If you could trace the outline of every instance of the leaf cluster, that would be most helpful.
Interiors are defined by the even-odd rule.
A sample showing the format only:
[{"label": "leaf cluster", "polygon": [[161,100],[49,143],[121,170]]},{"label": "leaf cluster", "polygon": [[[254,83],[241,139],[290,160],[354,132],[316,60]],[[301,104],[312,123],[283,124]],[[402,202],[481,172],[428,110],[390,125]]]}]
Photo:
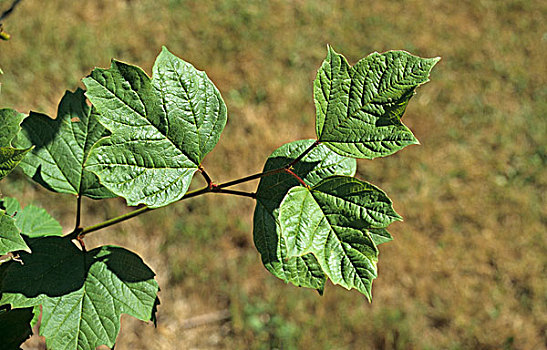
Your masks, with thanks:
[{"label": "leaf cluster", "polygon": [[[407,105],[418,86],[428,81],[429,73],[439,58],[423,59],[402,51],[370,54],[351,67],[345,58],[330,48],[314,82],[314,97],[316,108],[316,139],[295,141],[281,146],[269,156],[262,172],[224,183],[214,183],[202,165],[203,158],[216,146],[227,121],[227,109],[219,91],[205,74],[163,48],[156,60],[150,77],[140,68],[114,59],[109,69],[96,68],[83,80],[86,90],[67,91],[59,105],[56,119],[32,111],[28,116],[9,109],[0,109],[0,180],[18,165],[27,176],[50,191],[72,195],[78,205],[74,230],[64,234],[60,225],[43,209],[30,205],[22,208],[14,198],[2,198],[0,213],[0,254],[8,256],[0,265],[0,332],[11,335],[5,345],[15,349],[30,335],[41,309],[41,331],[50,349],[93,349],[101,345],[113,347],[120,328],[120,317],[123,312],[145,321],[155,319],[159,288],[152,271],[138,255],[123,248],[106,245],[87,251],[84,241],[87,234],[163,206],[208,193],[223,193],[256,199],[253,228],[254,243],[266,268],[283,281],[323,292],[327,279],[348,289],[356,289],[371,300],[373,279],[377,277],[378,246],[392,239],[386,227],[400,218],[388,196],[379,188],[355,177],[357,158],[371,159],[390,155],[418,141],[401,120]],[[88,227],[80,227],[81,199],[84,195],[95,200],[122,196],[129,206],[141,205],[131,213]],[[260,179],[255,194],[232,189],[235,185]],[[208,184],[203,188],[188,192],[189,186],[198,172]]]}]

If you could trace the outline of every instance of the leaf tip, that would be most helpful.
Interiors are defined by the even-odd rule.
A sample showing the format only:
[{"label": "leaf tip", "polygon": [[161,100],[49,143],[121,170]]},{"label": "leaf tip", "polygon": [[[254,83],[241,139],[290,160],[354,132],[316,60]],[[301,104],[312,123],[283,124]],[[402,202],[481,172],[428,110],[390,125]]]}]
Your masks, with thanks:
[{"label": "leaf tip", "polygon": [[427,63],[429,67],[428,72],[429,74],[431,71],[434,67],[441,59],[441,57],[439,56],[436,57],[424,59]]},{"label": "leaf tip", "polygon": [[162,45],[161,51],[160,54],[169,54],[173,55],[172,54],[169,50],[165,45]]},{"label": "leaf tip", "polygon": [[341,56],[344,57],[342,55],[335,51],[335,49],[329,44],[327,44],[327,54],[326,61],[330,61],[334,58],[333,57]]},{"label": "leaf tip", "polygon": [[391,206],[392,212],[392,216],[393,220],[392,222],[396,221],[400,221],[403,222],[404,220],[402,216],[394,210],[393,205]]},{"label": "leaf tip", "polygon": [[372,296],[370,292],[366,294],[365,295],[365,296],[369,304],[372,304]]}]

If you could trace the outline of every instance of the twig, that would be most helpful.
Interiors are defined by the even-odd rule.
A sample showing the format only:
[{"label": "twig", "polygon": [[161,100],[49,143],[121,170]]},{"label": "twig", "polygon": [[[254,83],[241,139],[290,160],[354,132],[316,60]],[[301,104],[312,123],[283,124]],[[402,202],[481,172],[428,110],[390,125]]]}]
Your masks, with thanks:
[{"label": "twig", "polygon": [[217,189],[219,190],[212,189],[214,190],[210,192],[213,193],[221,193],[234,195],[252,198],[255,199],[256,197],[256,193],[252,192],[247,192],[235,190],[223,189]]},{"label": "twig", "polygon": [[[186,193],[179,201],[185,200],[194,197],[207,193],[221,193],[242,196],[256,199],[256,193],[252,193],[235,190],[227,190],[226,188],[264,177],[284,172],[296,178],[305,188],[310,188],[292,169],[295,164],[302,159],[313,149],[321,143],[317,140],[292,162],[281,168],[271,170],[255,174],[242,178],[219,184],[214,184],[204,169],[200,165],[199,170],[207,182],[207,186],[197,190]],[[72,232],[67,235],[68,238],[80,240],[86,234],[111,226],[150,211],[157,209],[144,206],[133,211],[108,220],[101,223],[83,228],[78,227]]]},{"label": "twig", "polygon": [[21,0],[14,0],[9,8],[3,12],[0,16],[0,21],[4,20],[7,17],[14,11],[15,7],[19,4]]},{"label": "twig", "polygon": [[198,168],[199,171],[202,175],[206,182],[208,187],[211,188],[212,188],[215,186],[213,182],[208,174],[205,170],[200,164]]},{"label": "twig", "polygon": [[230,319],[231,317],[230,311],[226,309],[222,310],[189,318],[183,321],[181,327],[183,329],[190,329],[202,326],[209,324],[214,323],[225,321]]},{"label": "twig", "polygon": [[80,229],[81,213],[81,207],[82,197],[80,194],[77,196],[77,200],[76,219],[75,226],[74,230],[77,230],[79,227]]}]

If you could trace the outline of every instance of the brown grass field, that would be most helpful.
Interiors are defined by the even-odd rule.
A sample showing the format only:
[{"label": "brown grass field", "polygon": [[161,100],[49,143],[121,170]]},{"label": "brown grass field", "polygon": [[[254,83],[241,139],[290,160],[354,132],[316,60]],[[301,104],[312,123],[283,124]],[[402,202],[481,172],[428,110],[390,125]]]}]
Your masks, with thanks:
[{"label": "brown grass field", "polygon": [[[254,204],[250,199],[216,195],[203,196],[158,210],[89,236],[86,245],[117,244],[137,252],[156,271],[161,288],[158,327],[124,316],[116,350],[139,349],[547,349],[547,207],[546,203],[547,111],[547,2],[538,0],[424,1],[224,0],[24,1],[3,23],[12,40],[0,43],[1,90],[0,107],[12,107],[21,112],[40,111],[55,116],[58,101],[67,89],[74,90],[95,66],[107,67],[112,57],[142,66],[148,73],[162,45],[207,73],[223,94],[230,118],[218,146],[203,163],[217,183],[260,171],[267,156],[284,142],[315,137],[312,83],[329,43],[352,63],[372,52],[400,48],[424,57],[442,56],[427,85],[420,88],[406,111],[405,122],[422,142],[387,158],[359,162],[358,177],[378,185],[388,193],[405,221],[391,226],[395,240],[380,247],[379,278],[375,281],[371,305],[361,294],[328,284],[324,296],[283,283],[264,269],[252,240],[252,216]],[[19,198],[23,204],[35,203],[47,209],[69,232],[74,222],[75,200],[67,195],[53,195],[15,172],[0,184],[2,194]],[[85,202],[84,225],[89,225],[128,211],[122,199]],[[46,349],[37,334],[24,344],[23,349]],[[195,325],[196,317],[210,314],[228,317]],[[0,11],[12,1],[2,0]],[[242,187],[253,191],[256,182]]]}]

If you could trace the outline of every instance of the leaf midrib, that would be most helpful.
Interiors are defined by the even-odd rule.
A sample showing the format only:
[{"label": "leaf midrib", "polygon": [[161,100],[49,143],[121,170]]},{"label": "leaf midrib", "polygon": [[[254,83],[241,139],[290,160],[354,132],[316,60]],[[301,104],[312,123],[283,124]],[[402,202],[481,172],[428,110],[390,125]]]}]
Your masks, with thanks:
[{"label": "leaf midrib", "polygon": [[[344,243],[338,235],[337,231],[333,228],[338,226],[331,223],[328,215],[324,212],[322,207],[316,202],[324,218],[326,218],[326,221],[329,227],[330,231],[336,238],[337,243],[344,253],[344,257],[350,262],[352,267],[354,271],[355,276],[357,276],[361,279],[358,273],[358,270],[353,261],[349,256],[346,250]],[[348,287],[356,287],[355,285],[351,285],[344,279],[344,275],[341,270],[340,273],[343,281],[347,284]],[[363,254],[362,254],[365,259],[371,260]],[[312,193],[312,197],[316,200],[314,195],[313,197],[313,191],[309,191]],[[343,265],[341,262],[340,266],[343,267]],[[328,237],[327,235],[326,241],[328,241]],[[318,258],[318,260],[321,265],[321,262]],[[327,246],[325,243],[325,250]]]},{"label": "leaf midrib", "polygon": [[[172,140],[158,128],[148,119],[146,115],[143,115],[138,111],[123,100],[112,91],[105,86],[100,83],[95,77],[91,76],[89,77],[94,80],[97,84],[109,93],[116,99],[124,105],[130,109],[140,117],[145,120],[147,124],[151,126],[161,135],[167,140],[169,141],[169,143],[189,160],[196,165],[196,169],[199,164],[195,163],[193,159],[183,150],[176,145],[173,140]],[[146,105],[139,94],[135,90],[131,90],[136,93],[136,95],[146,111]],[[117,130],[113,132],[112,131],[112,135],[116,134],[122,134],[124,133]],[[129,126],[127,127],[135,128],[135,126]],[[152,84],[151,80],[149,80],[149,83]],[[159,97],[163,100],[161,96]]]},{"label": "leaf midrib", "polygon": [[[326,129],[327,132],[336,130],[348,120],[356,117],[357,114],[362,111],[368,106],[375,103],[376,98],[383,96],[377,88],[375,92],[372,97],[368,102],[364,103],[361,102],[361,106],[351,114],[349,113],[350,103],[350,98],[349,93],[354,86],[354,76],[357,71],[355,70],[355,66],[350,66],[344,61],[343,56],[336,54],[340,56],[341,61],[345,63],[349,69],[350,86],[348,92],[348,102],[346,106],[346,113],[339,118],[336,118],[336,124],[329,128],[327,128],[328,123],[324,123],[321,135],[323,135]],[[413,84],[400,84],[399,80],[388,86],[397,86],[400,91],[400,86],[411,87],[420,85],[420,82]],[[382,71],[382,76],[379,80],[378,84],[380,84],[388,70],[387,68]],[[337,143],[361,143],[358,141],[340,141]],[[327,111],[324,115],[326,120],[329,111],[328,107],[330,100],[327,100]],[[366,78],[365,76],[363,84],[363,90],[365,92]],[[409,63],[407,59],[404,67],[406,68]],[[330,88],[332,88],[333,82],[331,79]],[[380,118],[371,114],[377,120]],[[362,92],[361,96],[361,100],[364,94]],[[405,125],[401,123],[401,127]],[[403,81],[406,79],[400,79]]]}]

